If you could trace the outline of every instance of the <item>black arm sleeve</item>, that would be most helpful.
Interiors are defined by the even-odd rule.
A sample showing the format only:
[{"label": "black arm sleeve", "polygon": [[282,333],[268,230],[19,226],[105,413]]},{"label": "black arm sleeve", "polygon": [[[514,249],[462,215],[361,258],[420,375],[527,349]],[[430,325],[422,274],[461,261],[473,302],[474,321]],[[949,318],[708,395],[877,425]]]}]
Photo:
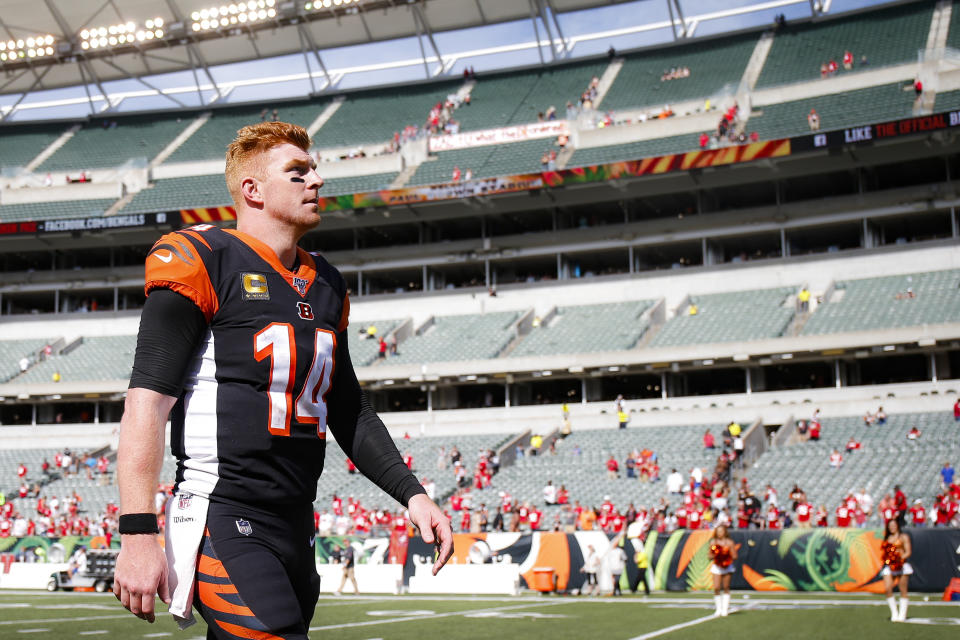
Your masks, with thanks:
[{"label": "black arm sleeve", "polygon": [[394,442],[382,421],[370,405],[358,382],[348,351],[346,331],[338,333],[335,370],[332,392],[328,397],[328,424],[340,446],[364,475],[405,507],[414,495],[426,493],[422,486],[405,464]]},{"label": "black arm sleeve", "polygon": [[135,357],[129,388],[146,388],[177,399],[181,393],[186,370],[195,351],[207,328],[207,322],[201,310],[189,299],[168,289],[154,289],[148,297],[142,312]]}]

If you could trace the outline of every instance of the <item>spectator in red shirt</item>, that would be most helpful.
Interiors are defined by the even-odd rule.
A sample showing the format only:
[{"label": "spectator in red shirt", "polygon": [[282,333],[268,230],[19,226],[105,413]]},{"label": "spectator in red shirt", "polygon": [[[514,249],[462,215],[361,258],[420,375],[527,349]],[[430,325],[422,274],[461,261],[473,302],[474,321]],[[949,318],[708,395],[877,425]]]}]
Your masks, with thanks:
[{"label": "spectator in red shirt", "polygon": [[709,135],[706,133],[701,133],[699,137],[699,145],[702,149],[706,148],[709,144]]},{"label": "spectator in red shirt", "polygon": [[835,60],[830,60],[827,64],[828,75],[833,75],[837,73],[839,67]]},{"label": "spectator in red shirt", "polygon": [[703,437],[703,443],[705,449],[715,449],[715,439],[713,435],[709,429],[707,429]]},{"label": "spectator in red shirt", "polygon": [[926,510],[922,503],[922,499],[917,498],[909,509],[911,516],[912,526],[917,527],[924,527],[926,522]]},{"label": "spectator in red shirt", "polygon": [[619,465],[615,457],[611,454],[610,458],[606,461],[606,466],[609,478],[614,479],[618,478],[619,473]]},{"label": "spectator in red shirt", "polygon": [[798,504],[795,509],[797,521],[797,525],[802,528],[809,528],[811,525],[811,520],[813,513],[813,505],[808,502],[804,501]]},{"label": "spectator in red shirt", "polygon": [[26,466],[23,462],[20,462],[17,468],[17,474],[19,478],[24,479],[28,471]]},{"label": "spectator in red shirt", "polygon": [[776,530],[781,528],[780,517],[780,513],[776,506],[771,504],[768,509],[766,516],[767,528]]},{"label": "spectator in red shirt", "polygon": [[851,526],[852,512],[843,501],[836,509],[836,523],[838,527],[842,527],[846,528]]},{"label": "spectator in red shirt", "polygon": [[828,527],[828,513],[825,505],[821,505],[817,510],[815,517],[815,527]]},{"label": "spectator in red shirt", "polygon": [[960,423],[960,399],[957,399],[953,407],[953,412],[955,421]]},{"label": "spectator in red shirt", "polygon": [[843,59],[843,65],[846,70],[850,70],[853,68],[854,60],[854,55],[848,50],[844,52]]},{"label": "spectator in red shirt", "polygon": [[531,531],[538,531],[542,523],[543,518],[543,514],[541,510],[535,507],[530,510],[528,516],[528,520],[530,525]]},{"label": "spectator in red shirt", "polygon": [[861,448],[861,443],[851,436],[846,446],[846,451],[851,452],[857,450]]},{"label": "spectator in red shirt", "polygon": [[821,432],[821,423],[816,418],[809,423],[809,439],[817,442],[820,438]]}]

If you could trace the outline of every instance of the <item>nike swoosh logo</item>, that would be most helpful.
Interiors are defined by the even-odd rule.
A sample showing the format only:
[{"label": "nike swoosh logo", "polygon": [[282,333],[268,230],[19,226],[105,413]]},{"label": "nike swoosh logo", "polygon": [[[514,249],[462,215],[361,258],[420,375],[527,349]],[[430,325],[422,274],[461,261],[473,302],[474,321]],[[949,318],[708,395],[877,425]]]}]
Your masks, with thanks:
[{"label": "nike swoosh logo", "polygon": [[167,253],[166,257],[164,256],[159,253],[155,253],[154,255],[159,259],[162,261],[166,263],[170,263],[171,262],[173,257],[172,253]]},{"label": "nike swoosh logo", "polygon": [[316,536],[310,536],[309,541],[309,546],[312,547],[314,546]]}]

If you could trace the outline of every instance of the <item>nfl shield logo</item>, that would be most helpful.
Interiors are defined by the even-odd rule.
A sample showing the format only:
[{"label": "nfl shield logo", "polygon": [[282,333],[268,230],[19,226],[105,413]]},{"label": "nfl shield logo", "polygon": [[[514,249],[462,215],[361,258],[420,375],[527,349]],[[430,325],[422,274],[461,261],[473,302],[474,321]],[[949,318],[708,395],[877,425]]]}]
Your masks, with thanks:
[{"label": "nfl shield logo", "polygon": [[250,522],[242,519],[236,521],[236,525],[240,534],[247,536],[251,535],[253,531]]},{"label": "nfl shield logo", "polygon": [[292,281],[299,293],[303,296],[305,293],[308,282],[305,278],[293,277]]},{"label": "nfl shield logo", "polygon": [[191,504],[192,496],[191,494],[178,494],[178,509],[182,510],[189,509]]}]

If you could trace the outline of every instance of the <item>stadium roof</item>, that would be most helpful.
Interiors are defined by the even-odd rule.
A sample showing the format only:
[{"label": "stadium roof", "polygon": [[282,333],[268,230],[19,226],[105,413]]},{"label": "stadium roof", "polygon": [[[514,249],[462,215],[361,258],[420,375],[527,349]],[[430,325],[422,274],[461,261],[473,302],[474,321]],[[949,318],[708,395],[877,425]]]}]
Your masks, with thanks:
[{"label": "stadium roof", "polygon": [[[767,23],[779,12],[792,19],[825,12],[878,4],[880,0],[731,0],[720,7],[712,0],[240,0],[220,2],[209,0],[0,0],[0,120],[13,121],[81,117],[98,113],[196,107],[264,98],[299,97],[323,92],[456,75],[471,61],[481,58],[477,69],[529,65],[600,53],[613,44],[621,51],[684,37],[735,30]],[[286,89],[262,86],[279,78],[290,84]],[[273,67],[246,68],[251,61],[273,61]],[[244,82],[251,91],[228,95]],[[54,110],[71,103],[79,108]]]}]

